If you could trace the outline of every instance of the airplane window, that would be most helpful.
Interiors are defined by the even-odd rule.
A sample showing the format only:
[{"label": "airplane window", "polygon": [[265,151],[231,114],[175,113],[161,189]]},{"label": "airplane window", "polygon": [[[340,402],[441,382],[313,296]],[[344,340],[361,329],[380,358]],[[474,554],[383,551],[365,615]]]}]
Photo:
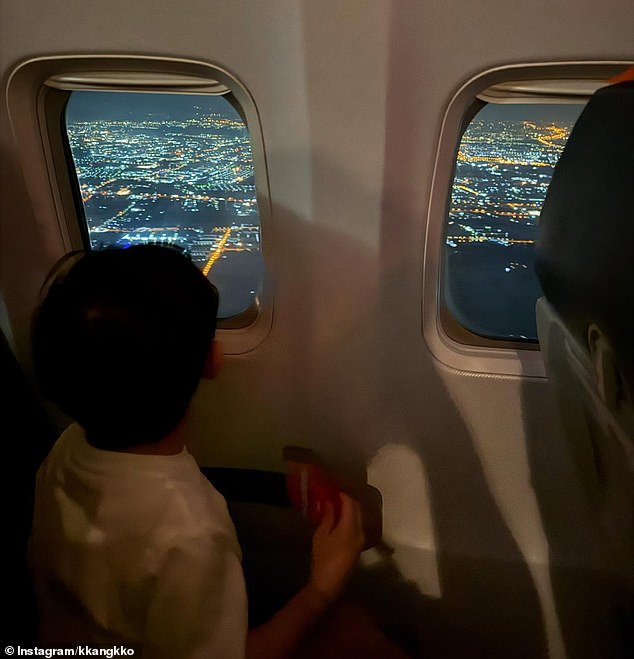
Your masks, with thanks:
[{"label": "airplane window", "polygon": [[486,104],[472,119],[462,137],[457,156],[445,237],[444,268],[444,299],[447,310],[469,332],[491,339],[536,342],[535,302],[542,295],[534,270],[534,248],[540,211],[556,164],[572,128],[584,104],[528,104]]},{"label": "airplane window", "polygon": [[64,114],[68,146],[77,177],[77,185],[83,208],[87,244],[93,249],[148,243],[168,243],[182,247],[220,291],[219,317],[226,319],[241,315],[255,307],[263,285],[264,269],[260,246],[260,224],[250,138],[246,123],[227,96],[127,92],[71,91]]}]

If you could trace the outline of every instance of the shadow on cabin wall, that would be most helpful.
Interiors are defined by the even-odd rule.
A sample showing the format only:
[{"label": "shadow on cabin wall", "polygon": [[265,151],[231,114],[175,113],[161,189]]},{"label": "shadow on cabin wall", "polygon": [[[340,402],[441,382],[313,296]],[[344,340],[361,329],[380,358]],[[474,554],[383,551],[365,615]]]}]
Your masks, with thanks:
[{"label": "shadow on cabin wall", "polygon": [[[257,407],[270,405],[284,422],[281,426],[333,461],[331,465],[352,481],[364,480],[369,460],[385,445],[397,438],[417,455],[427,474],[437,552],[436,558],[442,594],[440,599],[425,596],[414,582],[407,581],[391,558],[357,575],[350,597],[369,612],[383,630],[414,656],[545,658],[547,652],[539,601],[529,570],[493,499],[470,436],[424,348],[419,323],[419,299],[413,294],[410,311],[393,306],[403,300],[402,286],[411,286],[421,266],[378,255],[351,239],[294,217],[290,212],[277,206],[274,211],[276,234],[284,235],[284,270],[277,279],[302,272],[304,260],[328,253],[328,272],[311,290],[299,289],[296,299],[283,297],[295,315],[293,340],[286,346],[289,368],[271,376],[270,390],[290,392],[283,400],[274,395],[257,400]],[[310,533],[290,512],[234,503],[231,508],[245,553],[244,567],[250,591],[252,620],[265,620],[300,587],[308,572]],[[350,294],[356,285],[363,302],[358,309],[346,309],[345,321],[335,328],[322,328],[326,349],[317,356],[309,351],[321,321],[311,316],[328,305],[356,298]],[[333,177],[356,197],[365,194],[353,181],[316,156],[311,167],[320,177]],[[387,203],[383,210],[390,223],[419,223],[404,207]],[[378,288],[373,273],[380,267],[385,279]],[[402,502],[405,506],[427,505],[423,500]],[[283,323],[284,310],[277,307],[276,320]],[[293,245],[310,246],[308,257],[305,248],[294,250]],[[348,292],[338,298],[342,285]],[[349,393],[342,401],[341,390]]]},{"label": "shadow on cabin wall", "polygon": [[[312,221],[306,221],[279,205],[273,207],[274,249],[282,252],[275,278],[279,301],[275,323],[284,328],[285,313],[293,313],[293,333],[283,355],[270,355],[275,363],[288,363],[289,368],[270,375],[270,392],[286,392],[284,396],[261,393],[256,405],[269,406],[283,422],[279,424],[327,457],[349,480],[364,479],[369,461],[388,443],[398,441],[418,457],[427,475],[441,597],[427,597],[413,581],[406,581],[392,557],[357,575],[351,594],[390,636],[415,656],[487,657],[536,659],[548,653],[537,592],[522,555],[494,501],[470,435],[437,372],[434,362],[424,344],[420,323],[421,262],[412,245],[420,243],[424,221],[413,201],[411,174],[420,156],[420,145],[413,142],[410,130],[422,101],[420,87],[407,77],[418,69],[411,57],[422,56],[414,42],[419,39],[408,11],[395,3],[391,12],[382,204],[375,250],[337,230],[329,213],[334,199],[351,199],[354,208],[332,209],[335,218],[372,206],[376,193],[354,178],[354,166],[346,170],[312,150],[310,164]],[[253,596],[264,598],[259,614],[264,618],[298,588],[308,568],[309,533],[283,531],[288,521],[265,523],[261,511],[235,511],[239,535],[246,539],[245,568]],[[326,8],[305,2],[302,8],[310,132],[315,145],[332,137],[321,134],[333,110],[331,97],[319,96],[319,81],[330,64],[328,46],[319,37],[318,22],[332,19]],[[329,306],[337,307],[337,326],[330,326]],[[426,506],[423,500],[402,502],[404,506]],[[274,604],[269,600],[276,589],[284,593]],[[347,75],[338,50],[339,76]],[[302,285],[285,287],[295,277]],[[309,351],[317,342],[320,354]],[[338,20],[356,20],[353,14]]]}]

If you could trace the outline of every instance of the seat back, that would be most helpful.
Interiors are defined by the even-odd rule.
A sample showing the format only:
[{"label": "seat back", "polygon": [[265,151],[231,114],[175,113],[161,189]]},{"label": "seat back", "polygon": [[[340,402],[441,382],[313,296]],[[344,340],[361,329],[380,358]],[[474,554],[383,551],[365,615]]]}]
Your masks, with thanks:
[{"label": "seat back", "polygon": [[621,624],[624,637],[630,635],[634,581],[633,568],[634,532],[632,506],[634,491],[634,80],[601,88],[590,100],[574,127],[555,169],[541,215],[536,253],[536,270],[546,298],[539,299],[536,310],[539,340],[549,376],[557,394],[570,454],[574,461],[588,508],[592,515],[593,538],[588,538],[588,545],[597,544],[600,564],[591,566],[613,583],[610,607]]}]

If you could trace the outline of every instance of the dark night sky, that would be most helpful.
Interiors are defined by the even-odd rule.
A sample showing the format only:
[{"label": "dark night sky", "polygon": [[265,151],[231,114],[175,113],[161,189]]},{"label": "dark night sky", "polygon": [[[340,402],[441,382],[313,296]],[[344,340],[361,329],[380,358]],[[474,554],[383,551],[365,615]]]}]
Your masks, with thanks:
[{"label": "dark night sky", "polygon": [[483,121],[523,120],[532,121],[558,121],[575,122],[585,104],[495,104],[489,103],[477,114],[477,118]]},{"label": "dark night sky", "polygon": [[181,120],[193,117],[199,112],[193,106],[201,107],[203,112],[219,113],[241,121],[239,116],[226,99],[220,96],[179,94],[116,92],[82,91],[72,93],[66,109],[66,122],[106,120]]}]

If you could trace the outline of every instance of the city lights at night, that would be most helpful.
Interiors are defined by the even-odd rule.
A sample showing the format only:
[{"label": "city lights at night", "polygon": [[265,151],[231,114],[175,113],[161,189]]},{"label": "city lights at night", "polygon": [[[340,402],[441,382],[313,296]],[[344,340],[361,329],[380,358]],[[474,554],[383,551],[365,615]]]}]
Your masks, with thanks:
[{"label": "city lights at night", "polygon": [[88,92],[76,92],[71,96],[66,113],[67,135],[77,175],[91,247],[95,249],[147,243],[173,244],[182,247],[219,288],[221,299],[220,316],[227,317],[242,313],[252,304],[261,286],[263,269],[260,247],[260,229],[251,144],[248,131],[240,115],[224,97],[211,96]]},{"label": "city lights at night", "polygon": [[476,116],[463,135],[458,151],[446,229],[445,268],[445,299],[450,310],[462,325],[476,333],[493,338],[536,340],[534,305],[541,292],[534,270],[534,247],[540,213],[555,166],[582,106],[576,105],[486,105]]}]

